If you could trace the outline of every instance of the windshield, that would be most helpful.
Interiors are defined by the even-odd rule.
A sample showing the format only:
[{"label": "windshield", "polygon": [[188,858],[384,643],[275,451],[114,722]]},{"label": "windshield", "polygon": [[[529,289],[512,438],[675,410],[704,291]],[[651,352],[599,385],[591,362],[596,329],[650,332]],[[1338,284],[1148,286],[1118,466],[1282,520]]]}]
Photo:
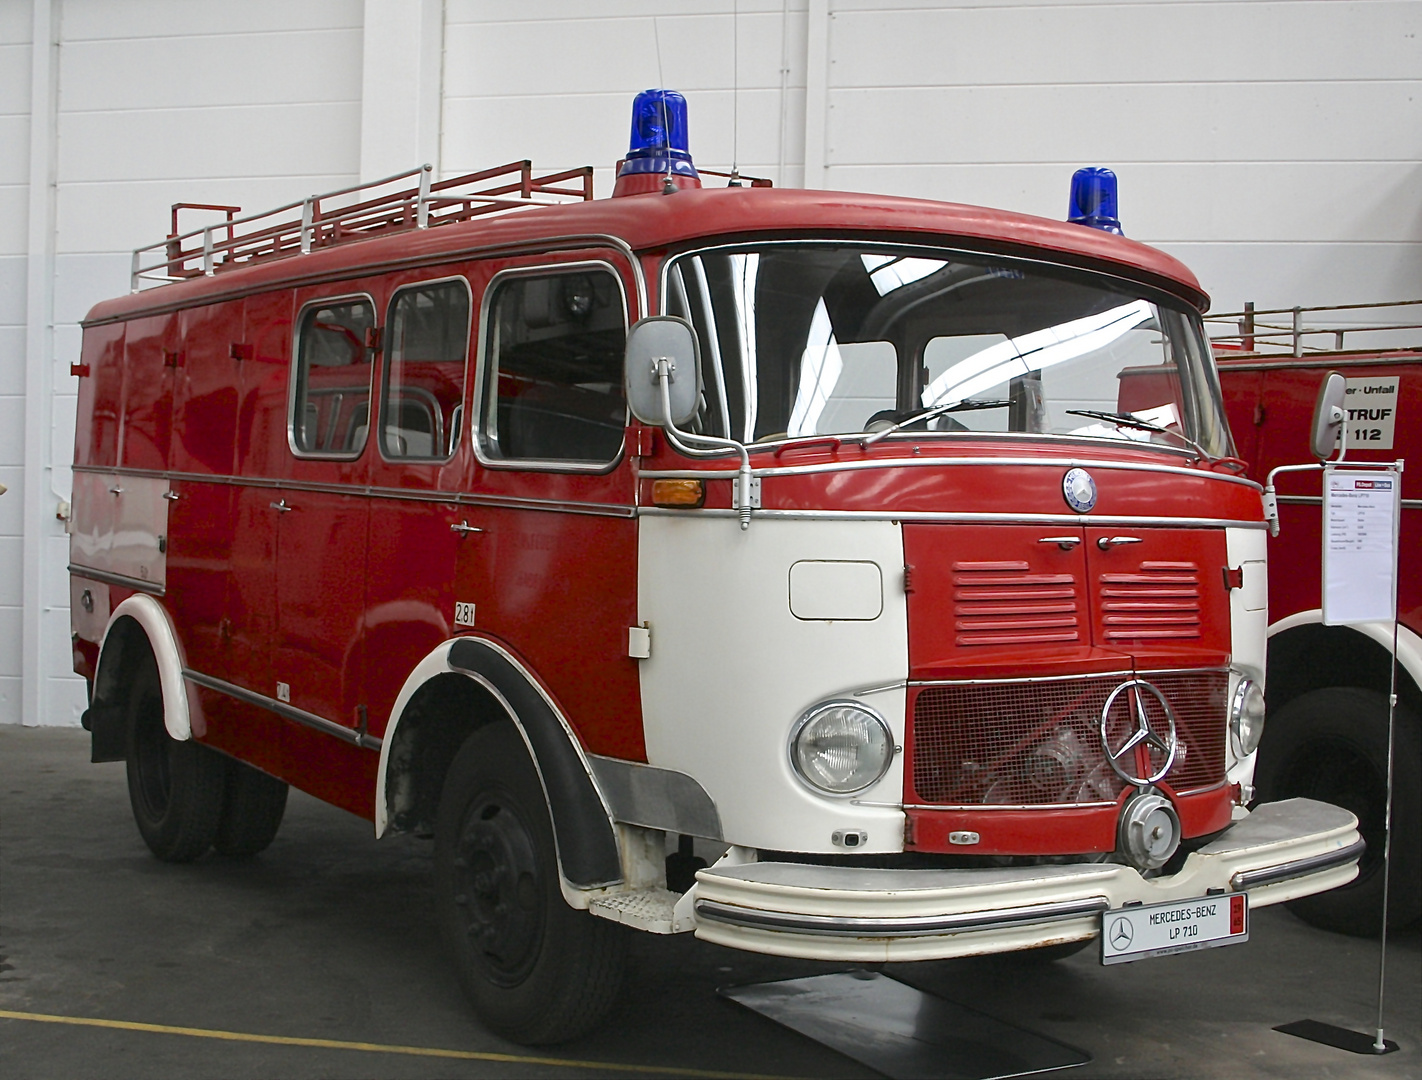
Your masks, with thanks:
[{"label": "windshield", "polygon": [[692,253],[675,258],[666,271],[666,311],[690,320],[701,338],[704,391],[701,409],[689,430],[753,443],[836,434],[871,433],[901,425],[910,432],[1050,435],[1127,440],[1188,449],[1192,441],[1214,457],[1232,453],[1212,364],[1197,314],[1186,307],[1167,307],[1114,278],[981,255],[833,243],[777,243]]}]

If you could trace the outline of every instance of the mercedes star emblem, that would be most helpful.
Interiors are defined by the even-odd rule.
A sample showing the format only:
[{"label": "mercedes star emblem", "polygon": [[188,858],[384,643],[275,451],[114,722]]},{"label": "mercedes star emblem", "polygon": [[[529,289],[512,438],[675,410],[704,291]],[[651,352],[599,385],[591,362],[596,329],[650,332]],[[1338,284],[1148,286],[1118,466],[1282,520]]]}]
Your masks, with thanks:
[{"label": "mercedes star emblem", "polygon": [[1094,508],[1097,498],[1096,486],[1091,474],[1082,468],[1076,467],[1067,471],[1063,477],[1062,488],[1064,497],[1069,506],[1078,513],[1088,513]]},{"label": "mercedes star emblem", "polygon": [[1111,926],[1110,935],[1110,943],[1113,950],[1123,951],[1129,948],[1133,939],[1133,930],[1130,920],[1125,917],[1118,917]]},{"label": "mercedes star emblem", "polygon": [[[1145,787],[1160,780],[1174,764],[1179,747],[1174,713],[1161,691],[1152,684],[1142,679],[1134,678],[1122,683],[1111,692],[1101,710],[1099,729],[1101,743],[1110,767],[1126,782],[1138,787]],[[1112,708],[1122,695],[1127,696],[1133,722],[1133,731],[1118,748],[1111,745],[1110,726]],[[1156,771],[1150,772],[1149,757],[1143,769],[1138,765],[1134,751],[1143,742],[1148,750],[1153,749],[1165,755],[1165,761]],[[1153,721],[1147,708],[1147,698],[1153,698],[1164,717]],[[1148,774],[1138,777],[1137,770]]]}]

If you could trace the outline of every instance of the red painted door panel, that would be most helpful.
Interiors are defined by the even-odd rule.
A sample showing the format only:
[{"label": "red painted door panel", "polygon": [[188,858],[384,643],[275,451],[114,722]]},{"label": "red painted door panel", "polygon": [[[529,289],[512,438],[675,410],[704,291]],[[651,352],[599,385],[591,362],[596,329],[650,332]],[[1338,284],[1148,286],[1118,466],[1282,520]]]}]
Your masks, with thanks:
[{"label": "red painted door panel", "polygon": [[171,439],[174,372],[182,359],[179,318],[171,314],[131,320],[126,329],[123,385],[123,419],[120,437],[120,463],[126,467],[161,471],[167,468],[169,444]]},{"label": "red painted door panel", "polygon": [[80,363],[88,368],[89,375],[79,380],[74,461],[76,465],[111,467],[117,463],[118,439],[122,401],[123,359],[125,324],[119,323],[85,329]]}]

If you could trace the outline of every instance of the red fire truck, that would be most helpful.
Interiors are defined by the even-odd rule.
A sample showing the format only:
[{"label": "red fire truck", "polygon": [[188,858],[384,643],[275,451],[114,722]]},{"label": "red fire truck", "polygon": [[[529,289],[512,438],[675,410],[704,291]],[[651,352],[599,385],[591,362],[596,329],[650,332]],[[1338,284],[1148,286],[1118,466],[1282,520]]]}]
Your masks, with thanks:
[{"label": "red fire truck", "polygon": [[1290,907],[1312,924],[1352,934],[1377,934],[1381,928],[1383,836],[1387,779],[1388,698],[1394,657],[1398,666],[1392,864],[1388,902],[1389,926],[1407,925],[1422,915],[1422,839],[1418,839],[1422,791],[1422,696],[1422,578],[1414,555],[1422,549],[1422,426],[1422,350],[1380,343],[1382,337],[1416,340],[1418,303],[1244,311],[1211,317],[1211,324],[1228,332],[1214,338],[1226,410],[1241,457],[1251,463],[1249,475],[1263,483],[1271,468],[1307,460],[1311,414],[1322,380],[1331,370],[1344,374],[1347,388],[1347,459],[1380,463],[1404,459],[1396,652],[1391,623],[1325,627],[1321,610],[1321,487],[1316,474],[1279,475],[1280,532],[1269,543],[1270,565],[1267,735],[1260,746],[1256,786],[1263,801],[1305,795],[1348,808],[1356,814],[1368,845],[1357,878],[1346,887],[1292,902]]},{"label": "red fire truck", "polygon": [[133,813],[145,842],[164,860],[256,853],[277,833],[289,783],[392,831],[433,835],[438,914],[464,988],[487,1025],[527,1043],[565,1039],[594,1024],[616,992],[628,927],[780,955],[874,963],[1077,946],[1097,939],[1106,964],[1246,939],[1249,907],[1284,902],[1351,881],[1363,846],[1351,812],[1307,798],[1247,808],[1264,710],[1265,538],[1259,484],[1240,476],[1200,315],[1207,298],[1181,263],[1120,235],[1108,175],[1079,176],[1071,223],[944,203],[745,184],[703,189],[686,144],[685,100],[650,90],[634,103],[633,141],[611,199],[591,200],[591,172],[536,177],[527,162],[434,184],[428,171],[175,235],[134,255],[133,294],[96,305],[83,324],[71,566],[75,669],[90,679],[93,758],[126,761]]}]

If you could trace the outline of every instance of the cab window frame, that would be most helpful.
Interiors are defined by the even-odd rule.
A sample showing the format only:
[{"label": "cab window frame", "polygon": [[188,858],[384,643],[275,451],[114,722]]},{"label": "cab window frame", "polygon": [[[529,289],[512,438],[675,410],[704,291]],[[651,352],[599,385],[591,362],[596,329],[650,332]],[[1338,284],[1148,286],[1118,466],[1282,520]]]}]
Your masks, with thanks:
[{"label": "cab window frame", "polygon": [[[471,427],[468,421],[470,380],[470,367],[473,356],[472,339],[475,323],[474,294],[471,283],[465,275],[456,273],[401,285],[392,291],[386,309],[386,320],[381,329],[378,427],[375,442],[380,459],[387,464],[402,464],[443,465],[453,461],[457,455],[465,433]],[[385,445],[386,412],[392,363],[391,354],[395,307],[403,293],[449,282],[462,283],[468,301],[464,342],[464,363],[459,407],[464,410],[457,439],[451,444],[446,436],[447,454],[433,456],[389,455]]]},{"label": "cab window frame", "polygon": [[[309,312],[316,308],[363,302],[369,307],[371,314],[371,328],[378,327],[379,307],[373,294],[367,291],[361,291],[317,298],[301,304],[293,323],[291,372],[289,380],[286,434],[289,452],[297,459],[354,462],[362,457],[370,442],[370,425],[368,417],[365,433],[359,446],[349,451],[305,450],[300,448],[296,435],[296,412],[299,402],[299,389],[303,384],[302,350],[305,321]],[[370,372],[366,386],[368,408],[374,404],[375,382],[375,353],[379,351],[368,345],[362,345],[370,355]]]},{"label": "cab window frame", "polygon": [[[595,258],[570,261],[557,261],[507,267],[494,273],[483,287],[478,316],[479,333],[475,398],[477,415],[472,425],[466,425],[473,432],[472,445],[477,460],[482,467],[493,470],[604,474],[615,472],[626,456],[625,432],[631,415],[624,402],[622,425],[624,434],[614,455],[608,461],[493,456],[487,450],[492,423],[497,424],[499,372],[493,347],[497,328],[494,318],[495,302],[505,284],[513,279],[562,277],[591,272],[608,274],[615,283],[620,303],[624,341],[631,325],[627,288],[618,266],[608,259]],[[618,380],[623,377],[619,363]]]}]

